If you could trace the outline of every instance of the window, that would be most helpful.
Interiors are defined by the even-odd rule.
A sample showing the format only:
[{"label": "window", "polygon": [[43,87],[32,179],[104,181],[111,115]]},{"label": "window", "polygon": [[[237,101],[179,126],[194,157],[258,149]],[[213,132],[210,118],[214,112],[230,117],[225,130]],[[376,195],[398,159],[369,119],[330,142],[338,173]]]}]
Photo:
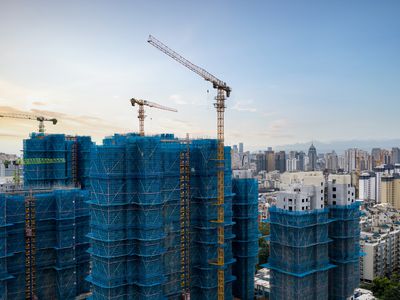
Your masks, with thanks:
[{"label": "window", "polygon": [[286,208],[284,204],[284,210]]},{"label": "window", "polygon": [[304,210],[304,207],[302,207],[302,210]]},{"label": "window", "polygon": [[304,203],[304,199],[302,199],[303,204]]},{"label": "window", "polygon": [[352,192],[351,195],[354,196],[354,192]]},{"label": "window", "polygon": [[336,205],[336,201],[332,201],[332,204],[335,205]]},{"label": "window", "polygon": [[289,202],[292,202],[292,199],[288,199]]},{"label": "window", "polygon": [[321,204],[321,208],[323,208],[323,204]]},{"label": "window", "polygon": [[321,190],[321,194],[322,193],[325,191]]},{"label": "window", "polygon": [[336,198],[336,194],[333,194],[332,197],[335,198]]},{"label": "window", "polygon": [[336,187],[334,187],[333,186],[332,191],[336,191]]},{"label": "window", "polygon": [[323,186],[323,182],[321,182],[321,186]]},{"label": "window", "polygon": [[292,207],[290,205],[289,207],[289,211],[292,211]]},{"label": "window", "polygon": [[323,197],[321,197],[321,200],[323,200]]},{"label": "window", "polygon": [[350,191],[348,191],[348,194],[350,194]]}]

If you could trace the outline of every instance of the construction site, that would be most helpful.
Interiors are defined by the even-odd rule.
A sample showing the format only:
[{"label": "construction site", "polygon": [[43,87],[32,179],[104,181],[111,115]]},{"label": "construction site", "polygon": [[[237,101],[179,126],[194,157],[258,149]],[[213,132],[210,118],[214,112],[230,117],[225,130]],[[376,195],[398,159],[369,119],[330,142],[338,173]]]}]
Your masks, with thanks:
[{"label": "construction site", "polygon": [[39,116],[0,113],[0,117],[37,120],[39,124],[39,133],[33,133],[23,142],[23,158],[18,162],[23,168],[23,174],[15,174],[15,190],[0,194],[0,293],[1,299],[201,299],[254,299],[254,275],[258,257],[258,227],[257,180],[245,177],[232,179],[230,147],[224,146],[224,121],[225,101],[232,89],[224,82],[184,58],[150,35],[149,43],[212,84],[217,91],[215,106],[217,113],[217,139],[178,138],[171,134],[144,135],[145,106],[175,112],[176,110],[146,100],[131,98],[131,106],[138,106],[139,133],[119,134],[104,138],[102,144],[96,146],[88,136],[70,136],[62,134],[45,134],[44,122],[58,123],[56,119]]}]

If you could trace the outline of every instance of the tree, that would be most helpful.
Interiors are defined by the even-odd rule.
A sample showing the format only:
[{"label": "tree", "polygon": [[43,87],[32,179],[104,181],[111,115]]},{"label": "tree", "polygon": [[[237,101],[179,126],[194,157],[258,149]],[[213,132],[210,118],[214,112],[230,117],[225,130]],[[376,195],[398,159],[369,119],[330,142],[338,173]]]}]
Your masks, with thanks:
[{"label": "tree", "polygon": [[259,263],[257,267],[258,269],[262,267],[260,265],[267,263],[269,255],[269,244],[267,240],[266,241],[266,236],[269,235],[270,230],[269,225],[268,223],[260,222],[259,225],[259,230],[262,236],[259,240]]},{"label": "tree", "polygon": [[375,297],[376,297],[383,300],[395,300],[400,299],[400,278],[398,274],[394,273],[390,278],[386,277],[379,277],[374,279],[372,283],[371,289]]},{"label": "tree", "polygon": [[396,300],[400,299],[400,286],[399,284],[395,285],[392,284],[384,291],[382,299],[385,300]]}]

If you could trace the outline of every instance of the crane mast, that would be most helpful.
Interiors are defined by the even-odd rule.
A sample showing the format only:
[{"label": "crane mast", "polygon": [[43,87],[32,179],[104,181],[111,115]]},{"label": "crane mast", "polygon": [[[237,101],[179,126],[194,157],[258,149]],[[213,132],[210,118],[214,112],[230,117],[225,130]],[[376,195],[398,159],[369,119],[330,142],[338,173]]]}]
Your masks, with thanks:
[{"label": "crane mast", "polygon": [[144,120],[146,117],[144,107],[145,106],[151,107],[159,109],[168,111],[177,112],[177,110],[176,109],[160,105],[156,103],[141,99],[133,98],[130,101],[132,106],[138,105],[138,110],[139,128],[139,132],[140,136],[144,136]]},{"label": "crane mast", "polygon": [[224,226],[225,222],[224,217],[224,163],[225,159],[224,154],[224,124],[225,100],[230,96],[231,88],[223,81],[219,79],[204,69],[194,64],[173,50],[151,35],[149,35],[148,42],[156,48],[203,78],[213,84],[213,88],[217,89],[217,95],[215,98],[216,102],[214,103],[217,113],[217,139],[218,144],[217,149],[217,199],[216,204],[218,212],[217,213],[217,220],[211,221],[217,224],[217,241],[218,245],[217,250],[217,258],[209,263],[218,267],[217,274],[218,296],[218,300],[223,300],[225,293],[225,280],[224,267],[225,263],[224,254],[224,243],[225,239],[224,234]]}]

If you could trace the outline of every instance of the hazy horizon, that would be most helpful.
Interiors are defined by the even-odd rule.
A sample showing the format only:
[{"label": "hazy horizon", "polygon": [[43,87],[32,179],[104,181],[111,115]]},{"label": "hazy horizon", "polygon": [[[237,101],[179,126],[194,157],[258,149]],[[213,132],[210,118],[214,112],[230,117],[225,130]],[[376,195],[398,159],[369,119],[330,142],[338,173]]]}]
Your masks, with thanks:
[{"label": "hazy horizon", "polygon": [[[231,145],[242,141],[250,148],[284,145],[312,141],[361,140],[383,140],[399,138],[398,128],[400,61],[400,17],[400,1],[379,2],[358,0],[349,2],[284,1],[257,1],[248,3],[225,1],[202,1],[183,6],[180,1],[153,1],[144,3],[137,1],[67,1],[3,1],[0,5],[0,112],[14,112],[40,114],[59,118],[59,125],[46,125],[49,133],[90,135],[98,142],[104,137],[113,133],[138,131],[137,110],[129,105],[129,99],[135,96],[179,109],[176,113],[148,109],[145,127],[147,133],[173,132],[182,138],[188,131],[193,137],[216,137],[216,114],[213,106],[215,91],[210,84],[148,44],[147,37],[152,34],[190,60],[226,82],[232,87],[232,96],[227,100],[226,123],[226,143]],[[0,152],[15,152],[22,148],[22,140],[38,127],[36,122],[0,118]]]}]

